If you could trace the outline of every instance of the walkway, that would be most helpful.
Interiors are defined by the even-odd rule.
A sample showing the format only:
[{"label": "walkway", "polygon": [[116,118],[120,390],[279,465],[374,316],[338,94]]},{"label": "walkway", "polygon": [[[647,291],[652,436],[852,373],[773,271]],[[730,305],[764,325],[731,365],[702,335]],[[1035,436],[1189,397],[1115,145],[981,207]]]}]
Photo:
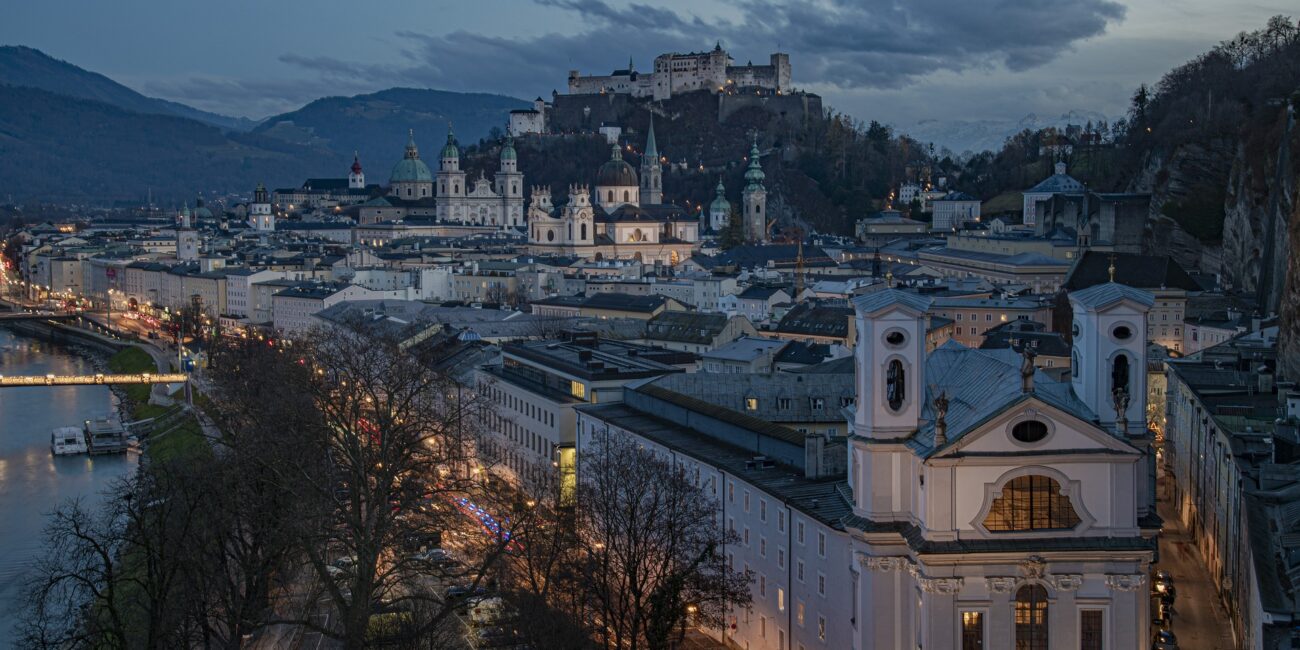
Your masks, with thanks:
[{"label": "walkway", "polygon": [[1205,560],[1190,535],[1180,524],[1169,496],[1173,477],[1161,471],[1159,487],[1158,513],[1165,520],[1159,541],[1159,568],[1170,572],[1174,580],[1177,594],[1170,629],[1176,634],[1180,650],[1232,650],[1237,647],[1232,637],[1230,620],[1219,600]]}]

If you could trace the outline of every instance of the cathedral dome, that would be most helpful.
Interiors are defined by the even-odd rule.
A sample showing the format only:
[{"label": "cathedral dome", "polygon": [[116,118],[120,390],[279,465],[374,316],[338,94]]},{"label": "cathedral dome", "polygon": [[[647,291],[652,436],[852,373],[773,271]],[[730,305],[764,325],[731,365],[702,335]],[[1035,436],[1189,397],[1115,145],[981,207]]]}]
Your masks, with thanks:
[{"label": "cathedral dome", "polygon": [[390,183],[407,182],[433,182],[433,176],[428,166],[419,159],[419,153],[411,130],[409,134],[404,158],[395,165],[390,176]]},{"label": "cathedral dome", "polygon": [[408,158],[398,162],[394,167],[390,176],[390,183],[405,182],[433,182],[433,176],[428,166],[421,160]]},{"label": "cathedral dome", "polygon": [[459,152],[454,133],[449,123],[447,141],[440,154],[442,159],[459,158]]},{"label": "cathedral dome", "polygon": [[638,178],[632,166],[623,160],[619,146],[613,145],[611,159],[605,163],[599,168],[596,178],[595,186],[638,186]]}]

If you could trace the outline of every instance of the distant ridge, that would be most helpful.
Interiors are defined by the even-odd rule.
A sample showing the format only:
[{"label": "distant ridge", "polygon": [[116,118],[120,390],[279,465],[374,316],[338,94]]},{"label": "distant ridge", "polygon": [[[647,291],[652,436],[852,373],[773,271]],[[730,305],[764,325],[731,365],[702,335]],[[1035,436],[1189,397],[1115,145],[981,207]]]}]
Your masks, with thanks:
[{"label": "distant ridge", "polygon": [[23,46],[0,46],[0,84],[36,88],[66,96],[97,101],[139,113],[169,115],[188,118],[225,129],[247,131],[256,124],[252,120],[231,117],[204,111],[176,102],[145,96],[101,74],[89,71],[67,62],[49,56],[40,50]]}]

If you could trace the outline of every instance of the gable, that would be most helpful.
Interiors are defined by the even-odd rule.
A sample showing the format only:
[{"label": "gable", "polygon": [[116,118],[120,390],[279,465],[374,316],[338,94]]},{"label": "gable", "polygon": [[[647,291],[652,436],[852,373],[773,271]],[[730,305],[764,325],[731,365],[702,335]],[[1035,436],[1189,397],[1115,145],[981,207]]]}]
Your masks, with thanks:
[{"label": "gable", "polygon": [[[1072,452],[1132,456],[1141,455],[1139,450],[1092,423],[1078,418],[1035,397],[1014,403],[1001,412],[966,433],[950,447],[944,449],[931,458],[972,456],[1037,455]],[[1046,437],[1037,442],[1028,443],[1017,440],[1011,435],[1016,423],[1035,420],[1045,424],[1048,431]]]}]

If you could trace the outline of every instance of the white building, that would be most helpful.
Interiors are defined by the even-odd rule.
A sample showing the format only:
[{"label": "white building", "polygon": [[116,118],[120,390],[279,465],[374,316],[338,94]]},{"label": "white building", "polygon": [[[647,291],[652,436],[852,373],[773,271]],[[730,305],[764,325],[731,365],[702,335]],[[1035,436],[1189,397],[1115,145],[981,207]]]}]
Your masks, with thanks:
[{"label": "white building", "polygon": [[248,205],[248,225],[253,229],[259,232],[270,232],[275,230],[276,218],[265,186],[259,182],[255,190],[253,202]]},{"label": "white building", "polygon": [[526,109],[514,109],[509,112],[508,135],[518,137],[529,134],[542,134],[547,133],[546,112],[549,108],[541,97],[534,99],[533,107]]},{"label": "white building", "polygon": [[1054,166],[1054,174],[1031,188],[1023,192],[1023,223],[1028,226],[1036,224],[1037,203],[1051,198],[1054,194],[1063,193],[1071,194],[1084,191],[1084,185],[1079,181],[1066,173],[1066,162],[1057,162]]},{"label": "white building", "polygon": [[1071,294],[1076,328],[1073,383],[1055,382],[1025,359],[949,343],[927,354],[925,340],[930,299],[890,288],[853,299],[859,343],[855,349],[856,392],[847,437],[806,436],[746,413],[764,411],[755,401],[781,395],[737,395],[735,409],[699,409],[695,398],[641,385],[627,387],[622,403],[581,407],[576,425],[580,472],[583,447],[602,436],[625,436],[667,456],[717,500],[720,525],[735,529],[742,541],[723,550],[734,568],[754,570],[752,609],[734,611],[716,636],[751,649],[980,650],[987,648],[1063,648],[1140,650],[1150,646],[1150,600],[1146,583],[1158,533],[1149,435],[1145,427],[1145,319],[1153,300],[1149,293],[1109,283]]},{"label": "white building", "polygon": [[719,44],[709,52],[673,53],[661,54],[655,58],[652,73],[638,73],[630,60],[626,69],[616,70],[609,75],[583,76],[576,70],[570,70],[568,78],[568,94],[629,94],[635,97],[652,97],[656,100],[666,100],[677,94],[701,90],[715,93],[733,91],[739,89],[760,89],[780,94],[791,91],[791,68],[788,54],[778,52],[770,55],[768,64],[736,66],[732,58]]},{"label": "white building", "polygon": [[932,229],[938,231],[953,230],[961,227],[966,222],[979,222],[981,214],[981,203],[978,198],[962,192],[952,191],[941,197],[932,201]]},{"label": "white building", "polygon": [[461,170],[459,149],[453,132],[449,130],[447,142],[441,152],[435,186],[436,198],[436,215],[440,221],[481,225],[524,227],[524,176],[518,169],[517,153],[513,145],[513,136],[508,136],[501,150],[499,169],[491,182],[483,175],[474,180],[471,190],[465,172]]}]

